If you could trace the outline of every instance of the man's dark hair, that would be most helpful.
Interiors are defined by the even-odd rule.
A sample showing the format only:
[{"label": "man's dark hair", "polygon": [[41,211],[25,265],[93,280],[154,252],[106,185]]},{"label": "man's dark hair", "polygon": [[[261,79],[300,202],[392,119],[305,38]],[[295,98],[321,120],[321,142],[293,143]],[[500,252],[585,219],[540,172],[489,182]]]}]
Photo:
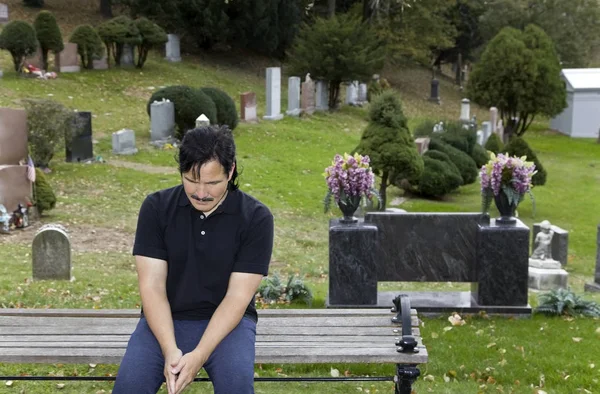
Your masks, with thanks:
[{"label": "man's dark hair", "polygon": [[231,130],[226,126],[204,126],[190,130],[185,135],[180,146],[178,157],[179,169],[180,175],[193,169],[195,177],[200,178],[200,169],[202,165],[213,160],[217,160],[223,167],[227,176],[235,164],[235,166],[232,177],[228,184],[228,190],[232,191],[238,189],[238,185],[237,178],[238,174],[236,162],[236,149],[235,144]]}]

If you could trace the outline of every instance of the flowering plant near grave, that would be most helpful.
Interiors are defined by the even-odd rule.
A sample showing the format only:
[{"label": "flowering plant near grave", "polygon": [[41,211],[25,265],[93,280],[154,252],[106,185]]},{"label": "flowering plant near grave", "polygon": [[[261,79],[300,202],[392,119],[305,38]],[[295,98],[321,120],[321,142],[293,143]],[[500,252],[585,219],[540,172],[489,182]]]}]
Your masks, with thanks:
[{"label": "flowering plant near grave", "polygon": [[329,211],[332,197],[345,215],[347,211],[354,212],[359,206],[363,196],[368,200],[371,201],[374,195],[380,202],[380,198],[374,187],[375,176],[370,166],[370,159],[368,155],[363,156],[357,153],[352,156],[345,153],[344,156],[336,154],[332,162],[332,165],[326,168],[324,175],[329,190],[324,200],[325,212]]},{"label": "flowering plant near grave", "polygon": [[496,155],[490,151],[490,159],[487,164],[481,167],[480,174],[482,201],[482,212],[488,212],[492,200],[505,196],[509,205],[515,207],[520,203],[526,193],[530,195],[533,202],[533,196],[531,192],[533,175],[537,172],[533,162],[526,161],[526,156],[519,157],[502,154]]}]

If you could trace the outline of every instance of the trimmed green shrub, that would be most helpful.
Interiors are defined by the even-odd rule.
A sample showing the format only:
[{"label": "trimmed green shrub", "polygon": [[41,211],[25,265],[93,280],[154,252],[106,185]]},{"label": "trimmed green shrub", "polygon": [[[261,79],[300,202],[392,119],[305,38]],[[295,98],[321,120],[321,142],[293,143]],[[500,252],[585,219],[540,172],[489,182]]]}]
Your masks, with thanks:
[{"label": "trimmed green shrub", "polygon": [[478,144],[475,144],[471,153],[471,157],[475,162],[478,168],[480,168],[484,165],[489,161],[489,155],[485,148]]},{"label": "trimmed green shrub", "polygon": [[12,57],[15,71],[20,73],[22,70],[23,60],[28,56],[32,55],[37,50],[38,42],[35,30],[32,25],[26,22],[18,20],[7,23],[0,33],[0,48],[9,51]]},{"label": "trimmed green shrub", "polygon": [[431,197],[440,197],[458,188],[462,183],[461,177],[450,170],[449,167],[445,161],[436,160],[429,156],[423,156],[424,168],[419,184],[419,193],[424,196]]},{"label": "trimmed green shrub", "polygon": [[477,179],[478,169],[474,160],[466,153],[436,138],[432,138],[429,145],[429,150],[437,150],[446,153],[459,170],[464,183],[462,184],[467,185],[473,183]]},{"label": "trimmed green shrub", "polygon": [[200,89],[205,94],[210,97],[216,106],[217,114],[217,119],[215,123],[228,126],[232,131],[237,127],[239,120],[235,102],[228,94],[217,88],[205,87]]},{"label": "trimmed green shrub", "polygon": [[431,137],[433,133],[433,129],[435,125],[440,123],[429,119],[426,119],[418,124],[413,131],[413,134],[415,138],[422,137]]},{"label": "trimmed green shrub", "polygon": [[134,22],[141,36],[141,41],[138,45],[138,59],[136,65],[137,68],[142,68],[147,58],[150,49],[163,45],[168,41],[167,35],[163,29],[146,18],[142,17],[135,20]]},{"label": "trimmed green shrub", "polygon": [[372,79],[368,86],[367,95],[367,99],[370,103],[374,97],[382,93],[386,90],[391,88],[390,83],[385,78],[381,78],[378,80]]},{"label": "trimmed green shrub", "polygon": [[217,111],[216,106],[209,96],[199,90],[183,85],[175,85],[166,87],[155,92],[151,97],[147,104],[147,112],[150,117],[150,106],[155,101],[160,101],[164,98],[174,103],[175,111],[175,120],[177,128],[175,135],[177,139],[182,139],[186,131],[195,128],[195,122],[198,116],[205,114],[213,124],[217,117]]},{"label": "trimmed green shrub", "polygon": [[38,13],[33,25],[34,26],[41,50],[42,55],[43,69],[48,71],[48,52],[52,51],[59,54],[64,48],[63,38],[60,29],[54,16],[51,12],[45,10]]},{"label": "trimmed green shrub", "polygon": [[455,165],[447,154],[440,151],[434,150],[429,150],[424,153],[423,157],[428,157],[432,159],[444,162],[450,172],[456,176],[460,177],[460,182],[459,186],[463,184],[462,176],[457,166]]},{"label": "trimmed green shrub", "polygon": [[142,41],[142,38],[138,28],[132,19],[124,15],[121,15],[105,22],[98,26],[97,32],[106,46],[107,54],[107,61],[112,56],[117,66],[119,66],[124,45],[127,44],[133,46],[139,45]]},{"label": "trimmed green shrub", "polygon": [[51,185],[49,184],[43,171],[36,167],[36,178],[33,190],[33,199],[39,214],[42,215],[44,211],[48,211],[54,208],[56,203],[56,198],[55,194],[52,189]]},{"label": "trimmed green shrub", "polygon": [[100,37],[94,28],[90,24],[77,26],[70,37],[69,42],[78,44],[78,53],[80,57],[83,68],[89,69],[93,69],[93,59],[101,59],[105,51],[103,43]]},{"label": "trimmed green shrub", "polygon": [[38,8],[42,8],[44,5],[44,0],[23,0],[24,5],[29,7]]},{"label": "trimmed green shrub", "polygon": [[498,134],[494,133],[492,133],[489,137],[485,145],[485,149],[492,152],[496,154],[500,153],[503,149],[503,145],[504,145]]},{"label": "trimmed green shrub", "polygon": [[435,134],[435,137],[437,137],[448,144],[470,155],[477,144],[477,136],[476,131],[464,128],[460,122],[444,122],[444,132]]},{"label": "trimmed green shrub", "polygon": [[519,157],[526,156],[528,161],[533,161],[536,167],[537,173],[533,176],[532,180],[532,184],[536,186],[541,186],[545,184],[547,179],[547,173],[539,160],[536,155],[523,138],[515,136],[512,137],[510,141],[505,147],[502,151],[511,156],[515,156]]},{"label": "trimmed green shrub", "polygon": [[369,117],[370,121],[386,127],[407,129],[407,120],[403,112],[403,109],[401,103],[396,94],[393,90],[389,90],[378,96],[371,104],[369,110]]},{"label": "trimmed green shrub", "polygon": [[28,132],[28,140],[30,153],[36,167],[47,168],[51,159],[58,148],[64,147],[65,139],[65,135],[72,135],[74,130],[74,112],[65,107],[60,103],[56,101],[47,99],[25,99],[23,102],[27,114]]}]

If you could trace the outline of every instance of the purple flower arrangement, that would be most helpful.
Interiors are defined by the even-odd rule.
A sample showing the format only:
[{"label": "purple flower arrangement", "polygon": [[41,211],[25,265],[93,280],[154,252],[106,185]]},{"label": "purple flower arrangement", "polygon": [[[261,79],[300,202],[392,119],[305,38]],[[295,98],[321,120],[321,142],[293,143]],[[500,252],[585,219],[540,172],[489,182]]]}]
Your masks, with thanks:
[{"label": "purple flower arrangement", "polygon": [[356,206],[356,210],[363,196],[370,200],[374,195],[378,197],[377,193],[374,189],[375,176],[370,166],[370,160],[368,156],[363,156],[357,153],[352,156],[345,153],[344,156],[336,154],[333,160],[332,165],[326,168],[324,174],[327,186],[329,190],[325,199],[325,211],[329,211],[330,201],[332,196],[337,204]]},{"label": "purple flower arrangement", "polygon": [[487,212],[493,198],[503,193],[507,196],[509,204],[516,207],[522,200],[526,193],[531,195],[532,181],[532,177],[536,172],[534,163],[526,161],[526,157],[508,156],[504,154],[498,154],[490,153],[490,160],[480,169],[481,190],[483,201],[483,212]]}]

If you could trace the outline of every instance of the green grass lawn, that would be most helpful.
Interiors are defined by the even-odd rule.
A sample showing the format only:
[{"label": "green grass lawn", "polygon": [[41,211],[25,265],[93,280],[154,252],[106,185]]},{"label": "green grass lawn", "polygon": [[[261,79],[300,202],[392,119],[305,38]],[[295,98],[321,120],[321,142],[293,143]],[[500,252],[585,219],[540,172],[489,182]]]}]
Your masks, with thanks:
[{"label": "green grass lawn", "polygon": [[[6,73],[0,81],[0,105],[18,107],[21,97],[52,98],[74,109],[93,111],[94,152],[107,162],[81,165],[64,163],[64,153],[59,152],[53,161],[49,180],[58,197],[57,207],[42,219],[42,223],[59,222],[69,227],[73,245],[73,282],[31,281],[31,241],[35,228],[0,238],[0,302],[2,307],[53,308],[136,308],[140,304],[131,247],[139,206],[147,193],[179,183],[175,169],[174,150],[157,150],[149,145],[149,122],[144,105],[154,90],[166,85],[217,86],[228,92],[239,105],[239,93],[250,90],[257,93],[260,117],[264,108],[264,76],[191,58],[180,64],[170,64],[153,55],[143,70],[113,70],[61,75],[58,80],[46,81],[20,78],[11,71],[9,58],[2,52],[0,66]],[[423,318],[422,336],[430,355],[430,362],[421,368],[423,378],[415,385],[418,392],[451,393],[499,392],[504,393],[532,393],[539,387],[548,393],[600,392],[600,319],[554,319],[536,316],[531,319],[467,318],[467,325],[451,328],[446,315],[439,318]],[[312,117],[241,125],[235,131],[241,188],[265,202],[273,210],[276,225],[275,242],[271,273],[300,274],[315,293],[314,307],[323,307],[327,286],[328,256],[328,220],[341,213],[323,214],[322,200],[327,189],[321,173],[336,153],[349,152],[355,147],[366,124],[366,108],[344,108],[335,114],[321,113]],[[545,219],[569,231],[569,284],[580,293],[585,282],[591,281],[594,273],[596,228],[600,220],[600,145],[591,140],[577,140],[546,131],[547,123],[542,121],[524,136],[549,172],[547,185],[534,189],[536,201],[535,218],[529,200],[525,200],[519,210],[520,219],[529,225]],[[461,92],[446,81],[442,80],[443,106],[426,102],[428,71],[405,68],[389,78],[399,87],[411,128],[424,118],[458,118]],[[258,383],[256,393],[305,393],[392,392],[392,383],[351,383],[335,384],[301,383]],[[258,376],[299,375],[329,376],[331,367],[350,374],[392,375],[392,366],[364,365],[257,365]],[[480,211],[479,185],[475,184],[463,187],[443,200],[409,199],[399,206],[410,211]],[[98,365],[4,365],[0,365],[0,375],[32,374],[99,375],[116,373],[116,366]],[[110,392],[111,383],[66,383],[60,390],[55,383],[14,382],[12,386],[0,385],[0,393],[83,393]],[[136,156],[114,156],[111,152],[111,133],[126,127],[135,130],[139,152]],[[381,288],[402,290],[424,288],[443,290],[463,286],[458,284],[385,284]],[[209,385],[198,383],[188,392],[209,393]],[[473,108],[480,121],[487,119],[485,109]],[[391,189],[388,201],[403,195],[398,189]],[[286,90],[283,82],[282,108],[286,109]],[[174,171],[156,171],[157,167],[170,167]],[[136,168],[126,168],[118,163],[128,162]],[[536,304],[536,294],[531,293],[530,302]],[[588,297],[600,301],[600,296]]]}]

